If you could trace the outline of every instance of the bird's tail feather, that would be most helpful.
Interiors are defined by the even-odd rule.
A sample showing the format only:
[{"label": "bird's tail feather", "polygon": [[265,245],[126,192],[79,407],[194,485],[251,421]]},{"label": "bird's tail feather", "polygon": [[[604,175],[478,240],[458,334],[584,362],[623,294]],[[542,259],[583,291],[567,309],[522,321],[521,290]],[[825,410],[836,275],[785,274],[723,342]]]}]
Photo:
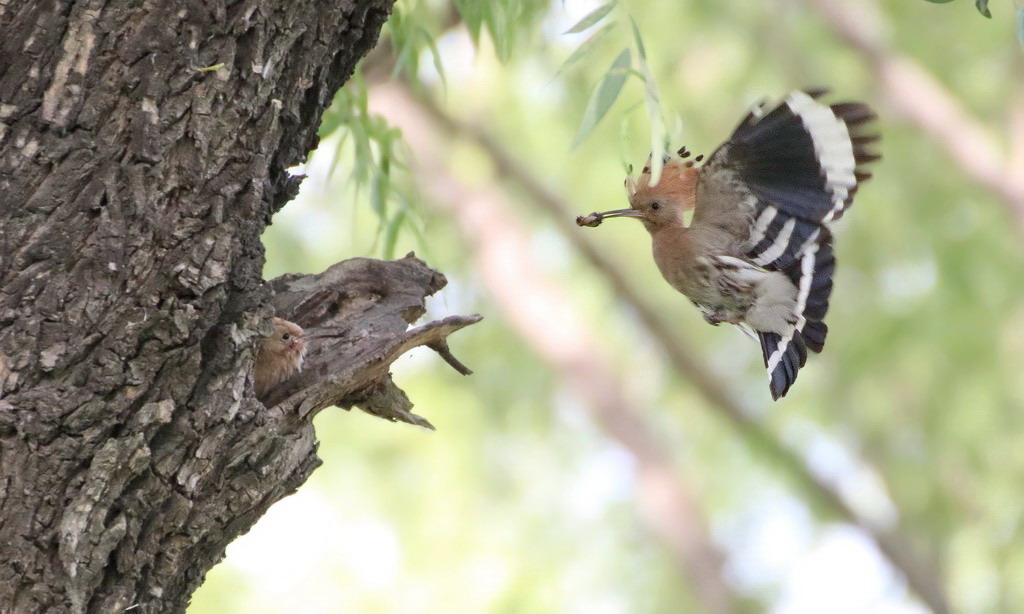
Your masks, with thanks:
[{"label": "bird's tail feather", "polygon": [[771,392],[776,400],[785,394],[795,381],[799,368],[804,365],[807,350],[822,352],[828,330],[827,325],[823,321],[828,311],[835,261],[830,235],[822,234],[821,239],[803,252],[799,260],[783,271],[797,287],[797,299],[795,307],[795,322],[785,334],[769,333],[759,333],[766,367],[769,374]]},{"label": "bird's tail feather", "polygon": [[818,101],[824,90],[792,93],[772,110],[755,109],[738,126],[726,147],[731,166],[750,194],[754,205],[746,256],[756,265],[785,273],[798,290],[793,326],[782,333],[759,333],[772,394],[776,399],[786,394],[806,359],[807,350],[821,352],[829,329],[823,321],[829,305],[835,261],[829,224],[843,215],[851,203],[860,182],[870,177],[863,166],[879,157],[868,149],[878,138],[864,131],[876,115],[863,103],[826,104]]},{"label": "bird's tail feather", "polygon": [[758,332],[765,364],[768,369],[770,390],[774,401],[784,396],[795,381],[798,371],[805,364],[807,356],[807,348],[800,332],[796,331],[787,339],[776,333],[766,332]]}]

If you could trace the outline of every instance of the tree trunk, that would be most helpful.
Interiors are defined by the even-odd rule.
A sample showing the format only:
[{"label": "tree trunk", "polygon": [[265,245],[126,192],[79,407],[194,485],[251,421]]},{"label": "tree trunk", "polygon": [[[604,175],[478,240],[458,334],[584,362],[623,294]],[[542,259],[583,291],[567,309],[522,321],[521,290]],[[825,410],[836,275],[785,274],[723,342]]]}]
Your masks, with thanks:
[{"label": "tree trunk", "polygon": [[[295,490],[318,464],[310,418],[324,406],[358,404],[375,415],[423,424],[387,374],[390,362],[413,345],[428,344],[456,367],[444,337],[477,318],[452,318],[406,330],[423,312],[423,299],[444,285],[444,278],[411,256],[393,263],[361,260],[338,264],[320,275],[287,276],[268,285],[262,282],[263,249],[259,237],[272,215],[296,193],[300,181],[286,172],[314,146],[321,113],[377,37],[394,0],[189,0],[12,0],[0,3],[0,373],[0,612],[118,612],[138,605],[143,612],[180,611],[229,542],[252,525],[272,503]],[[265,406],[254,398],[250,381],[253,351],[274,312],[305,326],[336,326],[340,333],[314,349],[307,371],[278,390]]]}]

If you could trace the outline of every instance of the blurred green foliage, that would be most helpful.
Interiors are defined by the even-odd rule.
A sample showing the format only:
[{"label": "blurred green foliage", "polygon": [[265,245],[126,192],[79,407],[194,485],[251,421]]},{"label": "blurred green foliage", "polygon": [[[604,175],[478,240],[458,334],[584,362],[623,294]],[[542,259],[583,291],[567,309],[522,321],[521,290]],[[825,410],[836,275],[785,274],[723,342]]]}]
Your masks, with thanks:
[{"label": "blurred green foliage", "polygon": [[[796,87],[829,85],[837,97],[866,100],[880,112],[883,159],[836,230],[838,266],[825,353],[811,358],[789,398],[771,404],[757,348],[735,330],[708,327],[694,309],[662,281],[650,258],[649,238],[639,225],[609,224],[587,232],[620,260],[658,309],[677,320],[679,332],[755,411],[768,432],[801,452],[814,469],[883,526],[897,520],[916,551],[938,565],[956,612],[1024,612],[1024,283],[1022,234],[1001,200],[972,182],[916,127],[892,111],[871,68],[799,1],[697,2],[624,0],[606,12],[601,2],[455,2],[456,20],[445,2],[401,0],[386,33],[393,42],[396,78],[412,80],[452,115],[485,128],[581,213],[623,206],[623,162],[643,163],[661,120],[670,145],[708,154],[727,135],[751,103]],[[417,253],[449,278],[449,287],[430,302],[428,317],[480,311],[488,319],[450,339],[455,352],[476,374],[463,379],[429,351],[417,351],[395,363],[396,381],[439,430],[432,433],[338,410],[322,412],[316,421],[324,467],[235,544],[196,595],[190,612],[698,612],[691,586],[637,512],[633,460],[593,424],[577,398],[504,319],[454,224],[422,202],[405,165],[417,155],[366,106],[367,83],[357,77],[339,94],[321,130],[325,138],[307,166],[302,195],[279,214],[266,234],[268,278],[285,272],[314,271],[351,256]],[[518,187],[496,172],[492,161],[468,140],[452,139],[447,160],[456,176],[470,184],[499,185],[518,203],[517,220],[531,229],[532,249],[628,378],[629,390],[675,455],[676,469],[702,503],[714,538],[728,556],[728,581],[753,611],[907,612],[922,611],[873,546],[811,508],[804,493],[712,411],[683,374],[673,373],[631,313]],[[928,69],[1007,148],[1010,144],[1009,115],[1023,103],[1022,59],[1008,22],[957,19],[925,2],[884,1],[878,30],[896,49]],[[631,75],[588,127],[585,117],[626,49]]]},{"label": "blurred green foliage", "polygon": [[[988,0],[975,0],[975,4],[977,9],[980,13],[986,17],[991,18],[991,13],[988,8]],[[927,0],[930,2],[940,4],[952,2],[954,0]]]},{"label": "blurred green foliage", "polygon": [[[1012,0],[1015,8],[1014,19],[1016,26],[1017,37],[1023,51],[1024,49],[1024,0]],[[974,0],[977,11],[982,15],[988,18],[992,18],[992,14],[990,9],[988,0]],[[954,0],[926,0],[933,3],[942,4],[951,2]]]}]

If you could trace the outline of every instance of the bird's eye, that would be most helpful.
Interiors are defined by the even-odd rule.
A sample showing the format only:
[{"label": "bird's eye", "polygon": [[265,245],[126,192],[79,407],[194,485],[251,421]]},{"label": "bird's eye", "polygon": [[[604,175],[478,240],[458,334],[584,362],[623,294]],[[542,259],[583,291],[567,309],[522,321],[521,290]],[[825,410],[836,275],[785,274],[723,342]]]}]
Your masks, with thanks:
[{"label": "bird's eye", "polygon": [[657,210],[660,209],[660,203],[656,202],[651,203],[651,207],[653,210]]},{"label": "bird's eye", "polygon": [[282,334],[282,340],[287,341],[291,338],[291,336],[288,332]]}]

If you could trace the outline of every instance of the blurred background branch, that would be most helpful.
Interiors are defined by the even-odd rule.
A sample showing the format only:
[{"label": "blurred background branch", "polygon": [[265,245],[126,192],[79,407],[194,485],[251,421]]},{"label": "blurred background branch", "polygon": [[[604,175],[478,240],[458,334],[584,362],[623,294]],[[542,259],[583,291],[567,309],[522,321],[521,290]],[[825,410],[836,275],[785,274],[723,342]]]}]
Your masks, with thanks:
[{"label": "blurred background branch", "polygon": [[1019,230],[1024,233],[1024,140],[1021,136],[1020,117],[1024,111],[1021,96],[1010,99],[1010,130],[1005,148],[1001,148],[990,132],[942,82],[939,78],[918,61],[892,48],[884,34],[890,29],[875,0],[852,2],[840,0],[804,0],[820,17],[825,25],[839,38],[859,54],[871,72],[888,105],[896,110],[932,141],[969,177],[996,196],[1007,207]]},{"label": "blurred background branch", "polygon": [[[677,372],[689,380],[705,400],[704,406],[724,417],[755,450],[765,455],[797,484],[801,492],[811,496],[821,508],[864,531],[870,536],[893,565],[903,573],[911,587],[934,612],[949,612],[940,572],[914,552],[911,543],[901,535],[898,527],[881,527],[862,516],[847,502],[837,489],[814,474],[797,452],[788,448],[763,426],[730,390],[728,384],[710,370],[680,337],[679,329],[657,313],[630,280],[629,275],[607,252],[594,244],[574,222],[575,215],[584,212],[581,203],[570,204],[569,200],[553,192],[531,171],[482,128],[465,123],[442,110],[429,96],[418,95],[405,85],[397,83],[386,88],[377,86],[386,92],[377,97],[405,107],[417,103],[424,119],[429,118],[451,138],[467,139],[477,144],[492,160],[500,176],[521,187],[532,205],[541,208],[566,238],[606,279],[617,297],[637,315],[646,329],[650,341],[659,347]],[[436,160],[441,151],[422,147],[409,139],[418,160]],[[411,126],[408,118],[382,113],[393,123],[400,126],[408,138],[411,129],[422,130],[420,126]],[[506,225],[514,226],[514,216],[510,207],[500,217]],[[479,197],[474,200],[481,207],[498,207]],[[424,176],[441,173],[442,169],[432,168]],[[493,191],[488,194],[492,202],[501,197]],[[476,232],[482,232],[482,224],[474,228]]]}]

